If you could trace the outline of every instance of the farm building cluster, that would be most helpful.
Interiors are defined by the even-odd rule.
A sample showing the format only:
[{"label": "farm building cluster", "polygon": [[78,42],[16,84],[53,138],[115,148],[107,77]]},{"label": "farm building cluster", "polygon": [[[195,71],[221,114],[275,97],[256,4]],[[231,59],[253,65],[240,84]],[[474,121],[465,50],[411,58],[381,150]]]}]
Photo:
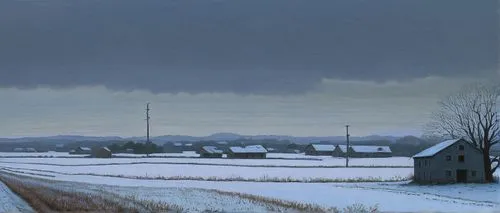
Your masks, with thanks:
[{"label": "farm building cluster", "polygon": [[[309,144],[305,150],[305,155],[321,156],[344,157],[348,156],[355,158],[379,158],[392,157],[392,152],[389,146],[349,146],[348,150],[346,145],[318,144]],[[225,150],[222,149],[215,146],[203,146],[200,150],[200,157],[209,158],[222,158],[223,154],[227,154],[227,158],[236,158],[259,159],[266,158],[266,153],[270,152],[270,150],[261,145],[252,145],[243,147],[235,146],[229,147]]]},{"label": "farm building cluster", "polygon": [[349,148],[345,145],[320,144],[311,144],[306,147],[305,152],[306,155],[324,156],[343,157],[347,156],[357,158],[366,158],[387,157],[392,157],[392,152],[389,146],[377,146],[359,145],[349,146]]}]

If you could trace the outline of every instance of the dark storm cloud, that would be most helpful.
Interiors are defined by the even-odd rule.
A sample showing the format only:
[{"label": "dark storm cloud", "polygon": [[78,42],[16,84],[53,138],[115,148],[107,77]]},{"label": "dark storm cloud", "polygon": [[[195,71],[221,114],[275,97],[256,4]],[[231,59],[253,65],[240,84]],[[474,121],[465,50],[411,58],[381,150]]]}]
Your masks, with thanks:
[{"label": "dark storm cloud", "polygon": [[498,29],[497,0],[472,1],[468,0],[416,1],[386,0],[369,1],[353,0],[336,1],[258,0],[204,1],[130,0],[84,1],[70,0],[24,1],[2,0],[0,4],[0,86],[26,88],[42,85],[57,87],[68,87],[84,85],[101,85],[120,90],[146,89],[156,92],[180,92],[292,93],[305,91],[324,78],[383,81],[388,80],[408,80],[429,76],[452,76],[465,77],[494,74],[497,69]]}]

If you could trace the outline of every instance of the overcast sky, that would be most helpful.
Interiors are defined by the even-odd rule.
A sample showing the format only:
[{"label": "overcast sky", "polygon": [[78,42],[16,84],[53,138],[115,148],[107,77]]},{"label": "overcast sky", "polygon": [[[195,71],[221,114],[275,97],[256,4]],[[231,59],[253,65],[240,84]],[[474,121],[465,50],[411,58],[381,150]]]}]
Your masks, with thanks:
[{"label": "overcast sky", "polygon": [[439,98],[470,82],[498,79],[499,17],[497,0],[444,0],[440,1],[360,0],[317,1],[279,0],[176,1],[162,0],[85,0],[1,0],[0,5],[0,101],[0,136],[10,137],[65,134],[135,136],[144,134],[143,108],[146,102],[152,102],[153,135],[177,134],[206,135],[217,132],[233,132],[245,134],[341,135],[346,122],[353,126],[353,135],[386,134],[396,135],[419,134]]}]

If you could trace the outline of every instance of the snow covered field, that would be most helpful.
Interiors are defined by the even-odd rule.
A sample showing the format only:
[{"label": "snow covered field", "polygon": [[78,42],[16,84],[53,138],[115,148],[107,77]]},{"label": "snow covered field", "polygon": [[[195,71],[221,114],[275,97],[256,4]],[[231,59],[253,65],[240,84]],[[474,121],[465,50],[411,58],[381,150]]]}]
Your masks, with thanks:
[{"label": "snow covered field", "polygon": [[[343,208],[358,203],[369,206],[378,205],[380,210],[395,212],[496,212],[500,212],[500,184],[489,184],[485,185],[475,184],[424,186],[409,185],[405,182],[389,183],[289,183],[230,181],[162,180],[153,179],[159,176],[166,177],[202,177],[209,180],[213,177],[222,178],[232,178],[237,177],[252,179],[290,178],[300,180],[319,178],[342,179],[368,178],[373,177],[387,180],[397,176],[405,177],[412,174],[414,168],[323,168],[315,165],[340,166],[344,164],[343,159],[327,157],[318,157],[322,160],[300,160],[262,159],[258,160],[179,158],[121,158],[103,159],[81,158],[0,158],[0,169],[7,172],[47,179],[95,184],[103,184],[107,187],[116,187],[115,191],[124,195],[132,194],[157,201],[172,202],[176,204],[188,203],[194,198],[203,200],[204,192],[200,196],[195,196],[199,189],[217,190],[242,193],[298,202],[316,204],[326,208],[331,207]],[[413,165],[410,158],[352,159],[351,164],[363,166],[372,165],[382,166],[387,165]],[[193,201],[187,208],[196,209],[205,201]],[[221,201],[217,206],[238,202],[238,200]],[[98,176],[94,175],[111,175],[130,176],[129,178]],[[146,177],[151,179],[138,179],[130,178],[135,176]],[[237,208],[252,208],[244,205]],[[282,167],[266,167],[266,165],[277,166]],[[174,164],[187,162],[192,164]],[[216,165],[203,165],[203,163],[214,164]],[[306,167],[291,168],[301,165]],[[179,193],[186,195],[179,198]]]},{"label": "snow covered field", "polygon": [[12,170],[35,172],[44,171],[44,174],[50,175],[54,173],[67,174],[88,174],[108,176],[115,176],[149,178],[176,179],[198,179],[257,180],[261,181],[270,180],[277,180],[286,179],[294,181],[318,181],[330,179],[335,180],[355,179],[358,180],[362,179],[382,181],[389,180],[397,180],[411,176],[413,168],[301,168],[257,167],[223,166],[189,165],[149,164],[113,165],[91,166],[63,166],[26,164],[0,163],[0,167],[6,167]]},{"label": "snow covered field", "polygon": [[[133,193],[140,196],[147,196],[151,199],[168,202],[171,197],[167,196],[172,188],[214,189],[231,192],[237,192],[299,202],[316,204],[325,207],[334,207],[343,208],[356,203],[360,203],[369,206],[378,205],[380,211],[398,212],[500,212],[499,184],[478,185],[474,184],[439,186],[428,186],[424,187],[408,185],[401,183],[384,184],[378,183],[270,183],[246,182],[187,181],[143,180],[110,177],[102,177],[82,175],[62,175],[56,174],[52,177],[29,175],[48,179],[97,184],[103,184],[107,186],[122,187],[138,187],[136,191],[129,188],[114,188],[119,193]],[[189,202],[186,197],[182,202]]]},{"label": "snow covered field", "polygon": [[86,156],[84,155],[74,155],[70,154],[67,152],[0,152],[0,157],[6,158],[25,157],[47,158],[52,157],[63,157],[80,158]]},{"label": "snow covered field", "polygon": [[[392,158],[352,159],[351,165],[362,166],[368,166],[367,168],[344,168],[344,159],[330,157],[320,160],[294,160],[272,159],[214,159],[192,158],[116,158],[106,159],[84,158],[0,158],[0,167],[5,167],[14,170],[21,170],[25,172],[43,172],[48,175],[55,173],[71,175],[84,174],[107,176],[116,176],[134,178],[143,178],[215,180],[278,181],[284,180],[293,181],[314,182],[356,180],[374,180],[378,181],[399,180],[407,178],[411,176],[413,169],[408,167],[400,168],[390,168],[390,166],[407,166],[413,163],[411,159],[398,157]],[[369,166],[377,166],[373,168]]]},{"label": "snow covered field", "polygon": [[[295,154],[275,154],[280,156],[287,155],[292,155],[285,159],[218,159],[196,158],[118,158],[104,159],[86,158],[80,157],[69,160],[65,158],[46,158],[42,159],[36,158],[16,158],[12,157],[8,158],[0,158],[0,162],[33,163],[38,163],[58,165],[89,165],[96,164],[100,165],[109,164],[127,164],[154,163],[177,164],[194,164],[211,165],[256,166],[277,166],[300,167],[341,167],[345,166],[345,159],[326,156],[308,156]],[[353,158],[349,161],[351,166],[384,167],[413,167],[413,159],[406,157],[393,157],[391,158]],[[298,158],[302,156],[302,159]]]}]

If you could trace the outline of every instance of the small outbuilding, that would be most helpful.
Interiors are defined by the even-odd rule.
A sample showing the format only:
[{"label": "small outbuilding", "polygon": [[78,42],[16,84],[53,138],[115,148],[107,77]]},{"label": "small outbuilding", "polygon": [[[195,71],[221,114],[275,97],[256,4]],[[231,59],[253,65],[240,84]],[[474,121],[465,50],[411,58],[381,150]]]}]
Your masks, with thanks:
[{"label": "small outbuilding", "polygon": [[229,158],[253,159],[262,159],[266,158],[267,150],[261,145],[250,145],[252,146],[240,147],[230,147],[227,156]]},{"label": "small outbuilding", "polygon": [[223,150],[221,150],[214,146],[202,146],[200,150],[200,157],[205,158],[222,158],[223,152]]},{"label": "small outbuilding", "polygon": [[75,149],[70,151],[70,154],[92,154],[92,149],[87,147],[78,147]]},{"label": "small outbuilding", "polygon": [[110,158],[112,157],[112,153],[110,149],[106,147],[100,147],[98,148],[94,148],[96,149],[92,150],[92,157],[97,158]]},{"label": "small outbuilding", "polygon": [[448,140],[435,145],[413,156],[414,162],[414,181],[418,183],[481,183],[485,181],[483,158],[482,152],[477,147],[463,139],[455,139],[453,140]]},{"label": "small outbuilding", "polygon": [[309,144],[305,149],[305,153],[306,155],[323,156],[332,156],[335,148],[335,145],[329,144]]}]

